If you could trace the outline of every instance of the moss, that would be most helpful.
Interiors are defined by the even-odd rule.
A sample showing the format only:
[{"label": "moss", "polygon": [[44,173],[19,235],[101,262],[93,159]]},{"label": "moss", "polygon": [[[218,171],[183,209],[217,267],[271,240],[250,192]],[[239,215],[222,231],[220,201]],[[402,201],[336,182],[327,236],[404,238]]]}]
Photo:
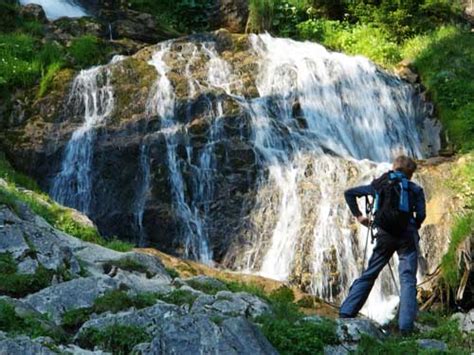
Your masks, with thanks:
[{"label": "moss", "polygon": [[145,342],[151,341],[151,338],[144,329],[139,327],[116,324],[102,329],[90,328],[81,333],[77,340],[78,344],[83,348],[88,349],[93,349],[97,346],[103,350],[111,352],[114,354],[129,354],[135,345]]}]

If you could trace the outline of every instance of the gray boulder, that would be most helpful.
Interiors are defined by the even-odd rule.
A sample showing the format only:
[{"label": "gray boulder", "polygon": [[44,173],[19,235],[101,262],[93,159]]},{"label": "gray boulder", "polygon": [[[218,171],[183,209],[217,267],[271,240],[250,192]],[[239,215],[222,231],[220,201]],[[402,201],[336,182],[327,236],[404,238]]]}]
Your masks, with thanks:
[{"label": "gray boulder", "polygon": [[25,336],[20,336],[12,338],[8,337],[5,333],[0,331],[0,355],[45,355],[56,354],[48,348],[39,343],[32,340]]},{"label": "gray boulder", "polygon": [[337,328],[336,332],[340,343],[356,343],[360,341],[363,334],[371,337],[376,339],[380,341],[385,340],[386,337],[379,327],[372,321],[368,319],[354,318],[347,319],[337,319]]},{"label": "gray boulder", "polygon": [[430,339],[420,339],[416,341],[418,345],[421,349],[437,351],[441,351],[443,352],[448,350],[448,349],[447,345],[443,342],[438,340]]},{"label": "gray boulder", "polygon": [[171,319],[165,327],[161,327],[159,332],[148,346],[141,344],[134,349],[138,354],[277,354],[276,350],[270,344],[257,327],[241,317],[237,318],[230,318],[219,321],[212,321],[208,316],[198,314]]},{"label": "gray boulder", "polygon": [[452,319],[454,319],[458,320],[460,330],[467,333],[471,333],[474,332],[474,309],[472,309],[467,313],[461,313],[459,312],[452,315]]},{"label": "gray boulder", "polygon": [[197,298],[191,309],[191,313],[203,313],[211,315],[229,316],[233,317],[238,316],[242,316],[250,318],[254,318],[263,314],[271,311],[269,305],[256,296],[244,292],[234,293],[227,291],[220,291],[215,296],[203,295]]},{"label": "gray boulder", "polygon": [[115,314],[105,313],[98,316],[85,322],[77,333],[76,338],[80,340],[82,335],[89,329],[93,328],[100,329],[116,324],[134,326],[142,328],[150,335],[154,335],[159,331],[159,327],[164,326],[168,326],[168,322],[172,319],[184,313],[182,309],[177,306],[158,301],[156,304],[150,307],[139,310],[132,310],[121,312]]},{"label": "gray boulder", "polygon": [[51,286],[36,293],[28,296],[24,299],[25,303],[31,306],[39,312],[50,314],[55,323],[59,323],[64,312],[69,310],[91,306],[96,298],[104,294],[106,291],[116,289],[120,286],[118,281],[112,278],[106,276],[81,278]]},{"label": "gray boulder", "polygon": [[215,291],[213,292],[220,291],[228,290],[227,286],[221,281],[217,279],[208,276],[202,275],[197,276],[184,279],[178,278],[174,279],[173,282],[174,285],[179,286],[187,285],[198,290],[202,291],[206,293],[210,293],[210,291]]},{"label": "gray boulder", "polygon": [[63,233],[55,229],[42,218],[32,212],[24,206],[19,214],[14,213],[10,208],[3,206],[0,209],[0,253],[10,253],[18,263],[18,271],[25,273],[34,273],[37,267],[41,265],[50,270],[56,270],[60,268],[69,270],[73,275],[77,275],[80,271],[80,266],[78,260],[74,255],[70,246],[70,242],[73,237],[67,236]]}]

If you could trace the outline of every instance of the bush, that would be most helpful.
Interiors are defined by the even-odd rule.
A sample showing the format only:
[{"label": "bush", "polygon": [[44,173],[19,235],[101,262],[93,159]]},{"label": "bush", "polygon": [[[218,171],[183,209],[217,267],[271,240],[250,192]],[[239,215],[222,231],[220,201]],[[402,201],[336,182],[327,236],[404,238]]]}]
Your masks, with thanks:
[{"label": "bush", "polygon": [[103,350],[111,352],[114,354],[129,354],[135,345],[145,342],[149,342],[151,338],[144,329],[135,326],[131,326],[115,324],[102,329],[90,328],[85,331],[78,337],[78,344],[82,347],[88,349],[93,349],[97,346]]},{"label": "bush", "polygon": [[116,251],[123,252],[127,252],[132,250],[135,246],[134,244],[119,240],[120,239],[114,238],[112,239],[107,241],[104,245],[105,247]]},{"label": "bush", "polygon": [[107,267],[115,266],[123,270],[132,271],[134,271],[147,274],[147,277],[152,277],[152,275],[149,275],[147,267],[141,263],[129,257],[128,257],[117,260],[114,260],[107,263]]}]

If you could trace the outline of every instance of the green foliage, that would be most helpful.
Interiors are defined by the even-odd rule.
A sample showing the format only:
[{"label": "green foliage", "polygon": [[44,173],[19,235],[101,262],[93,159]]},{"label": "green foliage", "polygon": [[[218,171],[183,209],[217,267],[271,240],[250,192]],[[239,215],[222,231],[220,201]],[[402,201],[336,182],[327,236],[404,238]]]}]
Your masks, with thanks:
[{"label": "green foliage", "polygon": [[116,251],[123,252],[127,252],[132,250],[135,246],[134,244],[119,240],[120,239],[114,238],[112,239],[107,241],[104,245],[105,247]]},{"label": "green foliage", "polygon": [[59,330],[45,325],[44,320],[30,315],[24,315],[21,317],[17,315],[14,305],[4,300],[0,300],[0,331],[15,334],[24,334],[34,338],[41,336],[47,336],[52,338],[57,341],[62,342],[66,340],[66,335]]},{"label": "green foliage", "polygon": [[111,352],[114,354],[129,354],[135,345],[145,342],[149,342],[151,338],[144,329],[135,326],[131,326],[115,324],[102,329],[90,328],[83,332],[78,338],[78,342],[81,347],[88,349],[93,349],[97,346],[103,350]]},{"label": "green foliage", "polygon": [[172,31],[176,31],[182,33],[189,33],[205,31],[209,29],[208,22],[208,14],[214,5],[213,0],[163,0],[159,1],[151,0],[130,0],[128,3],[131,8],[136,10],[150,13],[154,15],[160,25],[168,28]]},{"label": "green foliage", "polygon": [[454,224],[454,226],[451,232],[451,238],[448,250],[443,257],[441,261],[441,270],[443,279],[451,288],[456,288],[459,283],[460,276],[459,274],[460,264],[459,266],[458,251],[459,247],[463,241],[474,235],[474,212],[471,211],[465,215],[458,216]]},{"label": "green foliage", "polygon": [[37,96],[40,98],[44,96],[47,92],[57,72],[61,69],[63,63],[57,62],[48,66],[46,73],[42,78],[40,82],[40,85],[39,90]]},{"label": "green foliage", "polygon": [[265,300],[268,301],[269,299],[267,295],[262,287],[256,284],[251,283],[247,283],[236,281],[231,281],[223,280],[224,279],[220,280],[225,283],[230,292],[246,292],[250,294],[252,294]]},{"label": "green foliage", "polygon": [[180,289],[176,289],[166,294],[157,294],[157,299],[161,300],[164,302],[181,306],[186,304],[190,306],[193,304],[197,297],[197,295],[195,295],[189,291]]},{"label": "green foliage", "polygon": [[179,278],[180,276],[179,272],[175,269],[170,267],[166,267],[165,269],[168,274],[169,274],[172,279]]},{"label": "green foliage", "polygon": [[94,36],[90,35],[85,35],[77,38],[74,38],[68,50],[69,53],[72,57],[75,64],[80,67],[86,67],[96,65],[104,62],[107,55],[107,48],[101,40]]},{"label": "green foliage", "polygon": [[63,313],[61,326],[68,332],[73,333],[77,332],[80,328],[90,317],[93,312],[91,307],[85,307],[87,308],[82,308],[65,311],[64,315]]},{"label": "green foliage", "polygon": [[131,295],[124,291],[120,290],[112,290],[97,298],[94,302],[93,306],[89,307],[70,310],[65,312],[62,319],[62,325],[68,332],[75,333],[90,317],[94,313],[98,314],[108,312],[116,313],[133,307],[139,309],[149,307],[155,304],[157,299],[157,295],[150,293],[143,293]]},{"label": "green foliage", "polygon": [[430,93],[438,111],[438,115],[453,144],[461,151],[466,152],[474,149],[474,105],[472,101],[474,94],[474,44],[471,33],[465,29],[452,26],[441,28],[430,34],[408,41],[404,49],[406,55],[415,59],[414,64],[421,77],[424,84]]},{"label": "green foliage", "polygon": [[34,274],[17,274],[17,265],[10,253],[0,254],[0,295],[7,295],[13,297],[23,297],[29,294],[34,293],[50,285],[50,283],[55,272],[47,269],[40,265]]},{"label": "green foliage", "polygon": [[123,270],[140,272],[141,273],[146,273],[148,277],[153,276],[148,274],[148,270],[146,266],[139,262],[129,257],[128,257],[116,260],[109,261],[108,264],[110,266],[115,266]]},{"label": "green foliage", "polygon": [[272,0],[249,0],[249,16],[247,24],[247,32],[253,32],[258,33],[263,32],[270,29],[272,24],[275,2]]},{"label": "green foliage", "polygon": [[215,284],[211,282],[202,282],[195,280],[187,280],[186,283],[191,287],[196,290],[202,291],[203,292],[207,294],[214,295],[218,292],[220,291],[227,290],[227,288],[224,284],[224,286],[220,286]]}]

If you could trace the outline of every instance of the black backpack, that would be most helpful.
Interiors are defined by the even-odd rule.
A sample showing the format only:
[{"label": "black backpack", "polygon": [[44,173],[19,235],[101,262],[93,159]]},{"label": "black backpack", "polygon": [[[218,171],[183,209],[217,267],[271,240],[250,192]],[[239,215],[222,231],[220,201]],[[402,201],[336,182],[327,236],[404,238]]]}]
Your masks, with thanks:
[{"label": "black backpack", "polygon": [[412,215],[410,207],[411,205],[410,201],[409,184],[408,180],[403,173],[396,171],[389,171],[371,183],[376,192],[374,214],[374,224],[375,226],[392,235],[398,235],[406,230]]}]

